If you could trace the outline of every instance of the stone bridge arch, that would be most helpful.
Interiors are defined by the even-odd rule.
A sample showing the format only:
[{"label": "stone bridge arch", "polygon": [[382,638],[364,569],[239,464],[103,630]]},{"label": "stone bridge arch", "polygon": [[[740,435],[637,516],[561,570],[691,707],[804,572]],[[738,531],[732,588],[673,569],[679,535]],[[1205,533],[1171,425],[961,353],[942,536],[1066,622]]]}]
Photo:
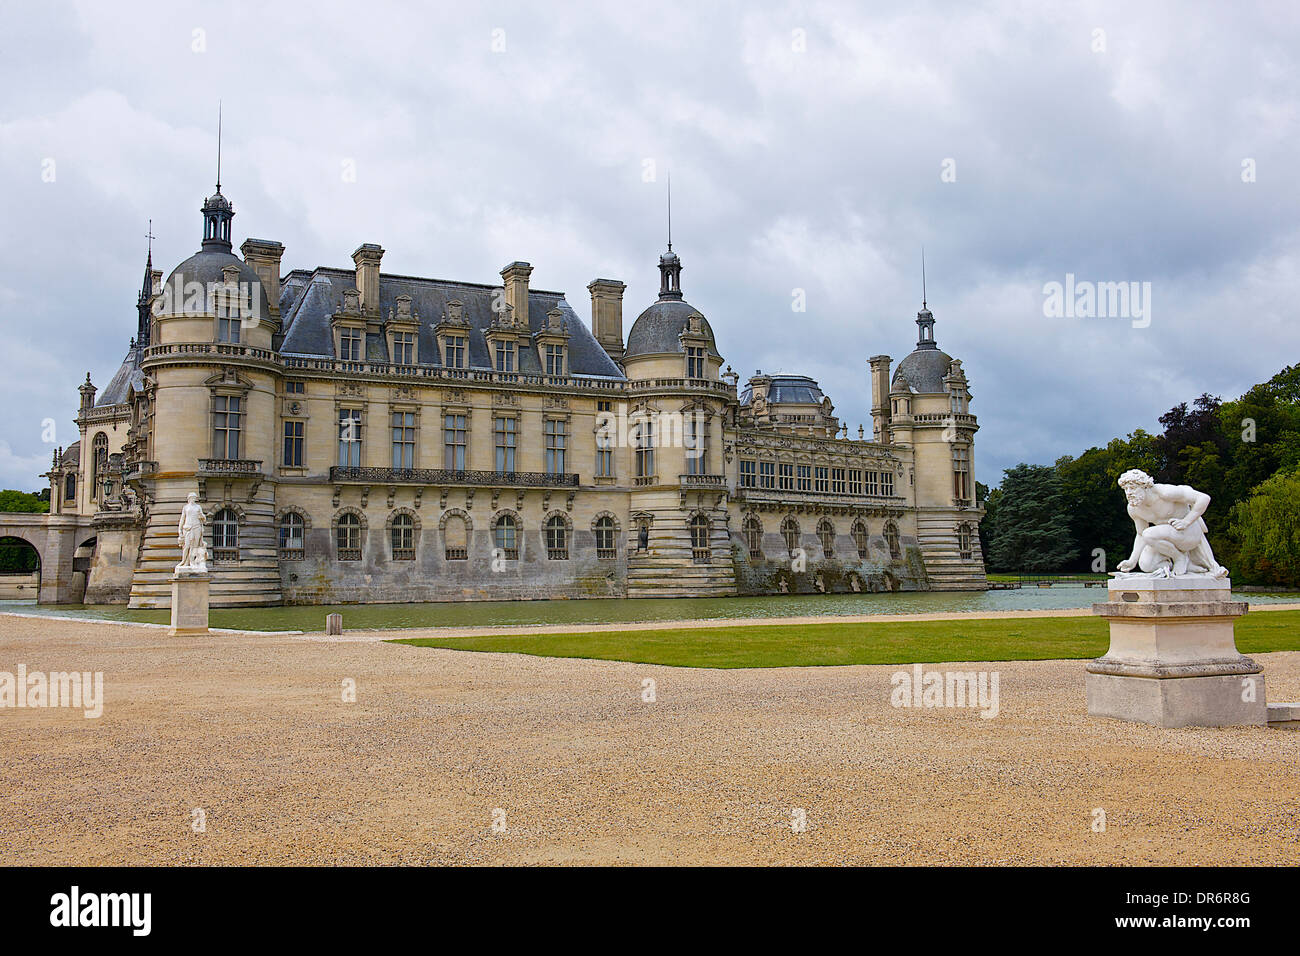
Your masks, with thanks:
[{"label": "stone bridge arch", "polygon": [[37,553],[40,578],[38,604],[77,603],[83,598],[84,580],[80,582],[74,576],[73,559],[78,543],[95,536],[87,521],[80,520],[74,515],[61,515],[10,513],[0,513],[0,536],[19,539],[31,545]]}]

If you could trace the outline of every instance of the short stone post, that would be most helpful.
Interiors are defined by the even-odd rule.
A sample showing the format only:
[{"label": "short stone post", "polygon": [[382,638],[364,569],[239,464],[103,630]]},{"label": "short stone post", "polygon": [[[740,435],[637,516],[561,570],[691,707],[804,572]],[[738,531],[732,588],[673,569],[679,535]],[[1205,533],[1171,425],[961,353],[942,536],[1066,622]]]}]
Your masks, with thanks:
[{"label": "short stone post", "polygon": [[326,635],[339,635],[343,634],[342,617],[341,613],[329,613],[326,618]]},{"label": "short stone post", "polygon": [[210,575],[204,571],[176,571],[171,580],[171,617],[170,636],[205,635],[209,630]]},{"label": "short stone post", "polygon": [[1109,620],[1111,646],[1105,655],[1087,664],[1086,690],[1089,715],[1146,723],[1162,727],[1266,725],[1268,713],[1261,665],[1239,653],[1235,645],[1234,620],[1250,610],[1246,602],[1232,601],[1229,580],[1201,575],[1165,578],[1133,575],[1110,580],[1107,602],[1094,604],[1092,612]]}]

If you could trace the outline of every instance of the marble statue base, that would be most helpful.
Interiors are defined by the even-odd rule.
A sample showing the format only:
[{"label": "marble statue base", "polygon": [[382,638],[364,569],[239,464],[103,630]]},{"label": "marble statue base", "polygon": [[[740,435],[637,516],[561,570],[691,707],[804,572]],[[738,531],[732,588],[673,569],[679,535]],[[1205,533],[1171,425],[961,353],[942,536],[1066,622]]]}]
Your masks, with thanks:
[{"label": "marble statue base", "polygon": [[208,633],[209,623],[210,576],[204,572],[176,571],[171,580],[171,621],[169,636],[200,635]]},{"label": "marble statue base", "polygon": [[1160,727],[1266,725],[1268,721],[1262,666],[1237,651],[1234,636],[1234,620],[1248,612],[1249,604],[1232,600],[1230,580],[1201,574],[1164,578],[1138,574],[1115,576],[1108,585],[1108,602],[1095,604],[1092,612],[1110,621],[1110,648],[1104,656],[1087,664],[1086,690],[1089,714],[1151,724]]}]

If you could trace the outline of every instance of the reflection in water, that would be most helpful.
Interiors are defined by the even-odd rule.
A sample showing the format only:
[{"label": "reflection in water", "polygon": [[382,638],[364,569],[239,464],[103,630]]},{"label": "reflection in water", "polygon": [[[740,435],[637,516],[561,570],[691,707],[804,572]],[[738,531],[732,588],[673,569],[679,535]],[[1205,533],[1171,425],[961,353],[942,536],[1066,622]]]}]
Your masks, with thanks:
[{"label": "reflection in water", "polygon": [[[1088,609],[1093,602],[1106,600],[1105,588],[1058,587],[978,592],[933,592],[789,595],[743,598],[629,599],[345,605],[339,606],[306,605],[258,608],[213,609],[210,620],[212,627],[241,629],[323,631],[326,613],[342,612],[346,629],[380,629],[422,627],[634,622],[686,619],[744,620],[749,618],[959,612],[1068,608]],[[68,617],[83,617],[167,624],[168,610],[129,610],[122,606],[38,606],[29,603],[0,601],[0,610]],[[1296,594],[1268,595],[1253,593],[1235,597],[1255,603],[1297,601]]]}]

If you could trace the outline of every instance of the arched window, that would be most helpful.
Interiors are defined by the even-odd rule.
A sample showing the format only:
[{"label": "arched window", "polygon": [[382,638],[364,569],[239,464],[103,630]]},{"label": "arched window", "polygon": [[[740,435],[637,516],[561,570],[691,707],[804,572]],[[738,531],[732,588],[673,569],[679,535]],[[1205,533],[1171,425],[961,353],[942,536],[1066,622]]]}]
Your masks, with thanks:
[{"label": "arched window", "polygon": [[891,521],[885,525],[884,533],[891,558],[896,559],[900,557],[901,553],[899,541],[899,533],[896,525]]},{"label": "arched window", "polygon": [[569,556],[568,548],[567,525],[563,517],[559,515],[553,515],[546,520],[544,527],[544,536],[548,560],[567,560]]},{"label": "arched window", "polygon": [[468,560],[468,533],[465,519],[461,515],[456,514],[447,516],[443,529],[445,561]]},{"label": "arched window", "polygon": [[279,548],[281,560],[301,560],[304,556],[304,536],[305,524],[301,515],[293,512],[288,512],[282,516],[279,526]]},{"label": "arched window", "polygon": [[100,486],[107,475],[108,459],[108,440],[105,433],[100,432],[93,438],[92,447],[89,496],[93,498],[98,498],[102,496],[103,490]]},{"label": "arched window", "polygon": [[831,522],[824,518],[818,525],[817,530],[817,534],[822,546],[823,554],[825,558],[831,558],[834,553],[834,547],[835,531]]},{"label": "arched window", "polygon": [[607,515],[599,518],[594,526],[598,559],[608,560],[617,559],[617,527],[614,518]]},{"label": "arched window", "polygon": [[494,527],[494,543],[496,548],[503,552],[503,557],[508,560],[516,560],[518,556],[517,535],[517,523],[512,514],[502,514],[496,521]]},{"label": "arched window", "polygon": [[798,523],[793,517],[786,517],[783,521],[781,527],[781,533],[785,543],[787,551],[792,552],[799,548],[800,530]]},{"label": "arched window", "polygon": [[973,536],[971,527],[967,522],[959,526],[957,535],[959,555],[962,560],[970,560],[973,556]]},{"label": "arched window", "polygon": [[339,561],[361,560],[361,523],[359,517],[353,513],[345,513],[338,520],[336,531],[336,542]]},{"label": "arched window", "polygon": [[752,514],[744,521],[743,532],[747,549],[751,558],[757,559],[762,557],[762,526],[760,520]]},{"label": "arched window", "polygon": [[391,547],[393,560],[413,560],[415,556],[415,535],[414,520],[411,515],[402,513],[394,516],[391,526]]},{"label": "arched window", "polygon": [[852,535],[857,551],[858,557],[864,559],[869,556],[869,537],[867,529],[864,523],[860,519],[854,523],[852,530]]},{"label": "arched window", "polygon": [[213,549],[213,560],[218,562],[223,561],[237,561],[239,556],[238,549],[238,517],[232,509],[224,508],[217,512],[212,521]]},{"label": "arched window", "polygon": [[698,513],[691,518],[689,527],[691,541],[693,562],[697,564],[707,564],[711,563],[710,534],[710,524],[707,516]]}]

